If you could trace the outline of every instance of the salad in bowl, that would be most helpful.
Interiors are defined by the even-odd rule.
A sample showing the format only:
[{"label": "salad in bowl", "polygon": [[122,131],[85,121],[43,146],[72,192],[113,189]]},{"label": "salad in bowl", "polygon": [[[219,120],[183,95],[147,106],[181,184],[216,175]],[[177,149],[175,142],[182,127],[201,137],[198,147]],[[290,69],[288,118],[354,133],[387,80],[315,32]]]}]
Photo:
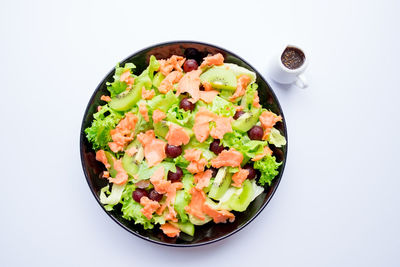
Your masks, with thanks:
[{"label": "salad in bowl", "polygon": [[194,236],[197,226],[208,224],[228,224],[234,222],[237,215],[245,211],[249,206],[273,181],[278,174],[278,168],[282,163],[278,162],[271,147],[282,147],[286,145],[286,139],[275,126],[283,118],[260,105],[255,73],[241,66],[226,62],[222,53],[214,53],[201,58],[173,55],[167,58],[157,58],[152,54],[144,71],[137,73],[134,61],[116,66],[112,81],[107,83],[108,93],[101,96],[102,102],[93,115],[93,120],[84,132],[94,151],[96,160],[104,167],[100,177],[109,183],[99,191],[99,199],[106,210],[117,212],[130,223],[139,224],[145,229],[159,228],[167,238],[179,238],[183,235]]}]

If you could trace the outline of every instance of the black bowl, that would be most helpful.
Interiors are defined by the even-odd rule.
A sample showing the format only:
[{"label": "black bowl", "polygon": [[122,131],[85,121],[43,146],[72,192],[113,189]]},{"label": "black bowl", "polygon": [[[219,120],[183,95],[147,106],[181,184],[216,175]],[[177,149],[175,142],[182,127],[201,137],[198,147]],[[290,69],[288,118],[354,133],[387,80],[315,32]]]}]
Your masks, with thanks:
[{"label": "black bowl", "polygon": [[[179,238],[170,238],[165,236],[157,227],[151,230],[144,230],[141,225],[125,220],[117,209],[111,212],[104,210],[114,221],[129,232],[143,239],[159,244],[170,246],[184,247],[197,246],[208,244],[221,240],[237,232],[250,223],[266,206],[276,190],[281,179],[286,161],[287,149],[287,145],[282,148],[271,147],[278,161],[283,162],[279,169],[279,174],[274,180],[272,185],[253,201],[245,212],[239,213],[235,213],[236,218],[233,223],[219,224],[209,223],[202,226],[196,226],[194,238],[182,233]],[[249,64],[244,60],[235,54],[224,49],[216,46],[204,43],[189,41],[178,41],[174,42],[162,43],[144,49],[133,54],[120,63],[133,62],[137,67],[135,73],[139,73],[147,67],[150,55],[155,55],[157,59],[168,58],[173,55],[184,55],[186,48],[194,48],[201,52],[203,56],[209,54],[221,53],[224,57],[226,62],[237,64],[253,71],[257,74],[257,80],[259,96],[261,105],[277,114],[282,116],[283,120],[279,123],[276,126],[287,139],[287,133],[286,126],[282,110],[276,96],[269,85],[261,75]],[[112,80],[114,69],[112,69],[100,83],[93,94],[89,102],[84,115],[80,135],[80,149],[82,166],[86,179],[91,190],[98,203],[103,207],[100,203],[99,196],[100,189],[107,184],[107,179],[98,178],[104,169],[103,165],[95,160],[95,154],[91,146],[85,136],[84,129],[90,126],[98,105],[101,104],[100,99],[101,95],[107,94],[106,83]]]}]

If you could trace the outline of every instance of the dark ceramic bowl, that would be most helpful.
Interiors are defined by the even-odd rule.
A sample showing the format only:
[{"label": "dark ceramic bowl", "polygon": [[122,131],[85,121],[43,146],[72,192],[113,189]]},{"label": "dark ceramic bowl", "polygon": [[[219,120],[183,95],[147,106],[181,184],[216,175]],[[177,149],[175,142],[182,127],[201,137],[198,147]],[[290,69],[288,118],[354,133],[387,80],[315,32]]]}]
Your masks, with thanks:
[{"label": "dark ceramic bowl", "polygon": [[[233,223],[219,224],[209,223],[202,226],[196,226],[195,235],[191,237],[181,232],[180,238],[171,238],[167,237],[156,227],[151,230],[144,230],[141,225],[123,219],[118,208],[110,212],[104,210],[114,221],[129,232],[141,238],[155,243],[169,246],[186,247],[203,245],[212,243],[223,239],[239,231],[251,222],[266,206],[276,190],[281,179],[286,161],[287,149],[287,145],[282,148],[271,147],[277,160],[283,162],[279,169],[279,174],[274,180],[272,185],[268,188],[252,202],[246,211],[241,213],[235,213],[236,218]],[[210,54],[220,53],[225,57],[225,62],[237,64],[253,71],[257,74],[257,80],[260,104],[264,107],[283,117],[283,121],[275,125],[287,139],[287,131],[283,113],[277,98],[270,86],[260,74],[260,73],[244,60],[235,54],[224,49],[213,45],[198,42],[186,41],[177,41],[159,44],[144,49],[133,54],[121,62],[122,65],[128,62],[133,62],[137,67],[135,73],[140,73],[147,67],[150,55],[155,55],[157,59],[168,58],[173,55],[184,55],[185,49],[190,48],[195,48],[205,55]],[[106,83],[112,80],[114,69],[112,69],[100,83],[94,92],[89,102],[84,115],[80,135],[80,147],[81,159],[84,173],[89,186],[95,198],[100,205],[99,195],[100,189],[107,184],[107,180],[99,178],[104,169],[103,165],[95,160],[95,153],[85,136],[84,129],[91,125],[93,119],[93,115],[96,111],[98,105],[102,104],[100,100],[101,95],[107,94]]]}]

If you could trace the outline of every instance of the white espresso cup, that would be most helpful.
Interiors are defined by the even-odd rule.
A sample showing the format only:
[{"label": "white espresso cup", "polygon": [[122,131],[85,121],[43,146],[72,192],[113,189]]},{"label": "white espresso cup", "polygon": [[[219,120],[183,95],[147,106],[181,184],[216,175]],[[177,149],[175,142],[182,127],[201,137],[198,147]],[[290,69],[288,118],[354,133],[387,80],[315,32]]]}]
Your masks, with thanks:
[{"label": "white espresso cup", "polygon": [[[306,88],[308,85],[307,81],[303,73],[307,67],[308,63],[307,56],[304,50],[294,45],[287,45],[284,49],[280,54],[273,57],[270,63],[269,67],[270,77],[275,81],[279,83],[286,84],[290,84],[294,83],[300,88]],[[283,58],[284,53],[288,51],[299,55],[303,58],[301,65],[298,60],[294,61],[287,60],[287,57]]]}]

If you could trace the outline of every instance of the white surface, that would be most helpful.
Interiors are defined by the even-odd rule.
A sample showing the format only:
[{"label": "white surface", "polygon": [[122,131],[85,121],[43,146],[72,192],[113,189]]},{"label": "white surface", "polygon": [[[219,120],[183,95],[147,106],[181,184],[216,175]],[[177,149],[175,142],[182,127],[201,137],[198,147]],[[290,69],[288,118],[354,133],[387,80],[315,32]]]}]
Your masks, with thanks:
[{"label": "white surface", "polygon": [[[400,228],[399,206],[400,194],[399,155],[399,83],[399,1],[281,1],[249,1],[201,1],[191,2],[115,1],[64,1],[2,1],[0,5],[1,126],[2,168],[2,214],[0,222],[0,257],[2,266],[234,266],[240,263],[251,266],[399,266]],[[289,152],[286,170],[278,191],[264,212],[244,230],[225,240],[209,246],[187,249],[169,248],[146,242],[129,234],[113,222],[101,209],[89,191],[80,166],[78,142],[81,119],[88,100],[96,86],[115,63],[141,48],[158,42],[177,39],[190,39],[214,43],[240,54],[263,73],[269,55],[284,43],[293,43],[306,48],[311,62],[306,73],[311,85],[305,90],[271,84],[279,98],[286,116],[289,135]]]}]

